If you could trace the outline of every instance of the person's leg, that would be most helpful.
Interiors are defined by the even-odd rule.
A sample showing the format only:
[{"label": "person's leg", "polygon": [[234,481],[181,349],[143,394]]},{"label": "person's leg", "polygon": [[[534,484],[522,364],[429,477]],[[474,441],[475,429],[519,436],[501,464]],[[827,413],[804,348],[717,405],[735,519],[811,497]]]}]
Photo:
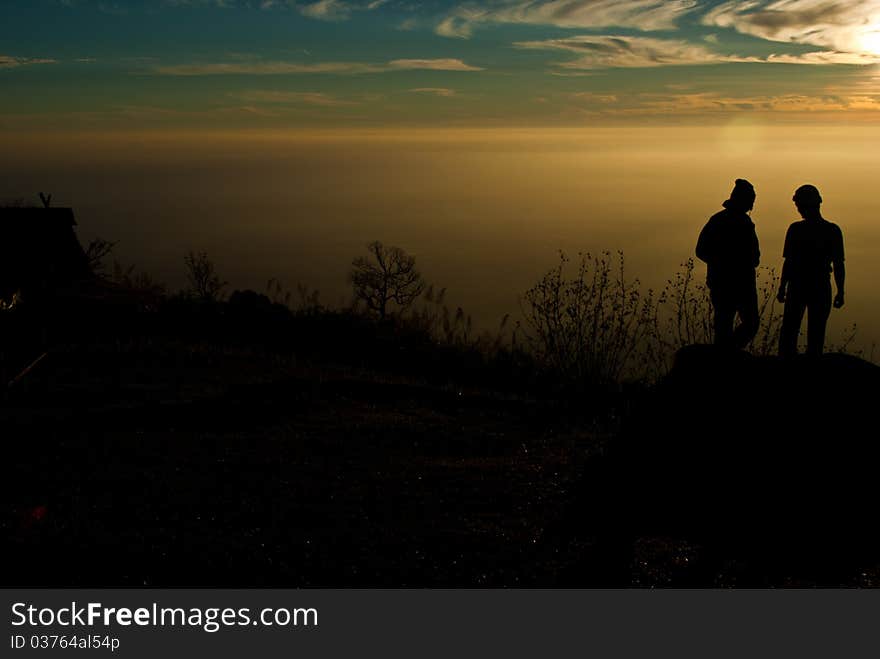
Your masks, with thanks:
[{"label": "person's leg", "polygon": [[737,302],[737,311],[739,315],[739,324],[734,331],[733,336],[733,346],[741,350],[746,348],[751,342],[757,334],[759,326],[759,312],[756,286],[746,286],[739,294]]},{"label": "person's leg", "polygon": [[779,355],[785,357],[794,356],[798,353],[797,344],[801,325],[806,306],[805,300],[796,287],[790,284],[784,307],[782,324],[780,332],[779,349]]},{"label": "person's leg", "polygon": [[733,338],[733,327],[736,311],[736,307],[729,294],[725,291],[720,290],[716,288],[710,291],[711,300],[713,305],[714,319],[714,344],[720,346],[731,346]]},{"label": "person's leg", "polygon": [[830,314],[832,303],[832,297],[830,279],[818,285],[811,292],[808,305],[807,318],[807,354],[814,356],[821,356],[824,348],[824,343],[828,318]]}]

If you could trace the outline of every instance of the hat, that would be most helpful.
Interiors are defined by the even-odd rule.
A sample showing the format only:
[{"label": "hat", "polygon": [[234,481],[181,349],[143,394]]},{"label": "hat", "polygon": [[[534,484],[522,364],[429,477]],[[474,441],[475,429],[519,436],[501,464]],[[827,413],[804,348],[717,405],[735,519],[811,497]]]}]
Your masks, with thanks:
[{"label": "hat", "polygon": [[730,194],[729,199],[723,203],[724,208],[739,207],[745,207],[747,210],[752,208],[756,195],[753,185],[745,179],[736,179],[734,187]]},{"label": "hat", "polygon": [[753,199],[755,196],[755,191],[753,185],[745,179],[736,179],[734,187],[730,195],[730,199]]}]

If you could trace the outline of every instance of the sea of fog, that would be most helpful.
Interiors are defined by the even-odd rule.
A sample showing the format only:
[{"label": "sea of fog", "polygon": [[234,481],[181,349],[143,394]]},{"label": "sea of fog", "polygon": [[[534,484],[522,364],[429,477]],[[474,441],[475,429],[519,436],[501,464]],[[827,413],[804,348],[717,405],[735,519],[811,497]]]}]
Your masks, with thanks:
[{"label": "sea of fog", "polygon": [[817,185],[825,198],[824,214],[844,229],[848,271],[846,308],[832,313],[831,336],[856,321],[862,346],[880,339],[880,232],[876,153],[880,128],[735,125],[717,127],[364,131],[309,133],[42,135],[4,136],[0,149],[0,199],[35,198],[38,191],[53,193],[56,204],[74,207],[83,242],[97,236],[118,242],[116,256],[176,288],[184,284],[182,255],[189,249],[206,250],[231,288],[264,289],[268,279],[277,278],[294,290],[297,282],[320,291],[322,301],[331,306],[348,302],[346,275],[349,264],[372,239],[400,246],[413,254],[427,279],[446,289],[449,304],[463,307],[482,327],[493,327],[505,313],[517,314],[522,293],[565,252],[623,250],[629,274],[658,289],[692,253],[696,237],[705,220],[721,206],[737,176],[753,181],[758,195],[754,215],[765,265],[779,269],[785,229],[797,216],[790,197],[797,186],[808,182]]}]

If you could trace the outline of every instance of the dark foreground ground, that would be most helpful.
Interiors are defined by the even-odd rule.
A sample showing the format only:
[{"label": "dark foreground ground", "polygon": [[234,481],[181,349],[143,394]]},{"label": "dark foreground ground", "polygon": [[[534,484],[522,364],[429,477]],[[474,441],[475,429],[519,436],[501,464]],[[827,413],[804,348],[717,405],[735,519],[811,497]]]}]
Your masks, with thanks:
[{"label": "dark foreground ground", "polygon": [[[610,531],[617,516],[638,519],[638,499],[624,494],[640,486],[642,499],[665,489],[663,480],[643,479],[645,468],[606,471],[603,465],[620,440],[621,417],[638,416],[643,393],[616,399],[597,412],[589,400],[568,402],[420,381],[414,378],[271,357],[267,352],[171,342],[148,342],[141,345],[57,348],[2,400],[0,424],[3,445],[0,580],[6,586],[478,586],[665,586],[822,585],[875,586],[880,584],[880,553],[861,552],[851,559],[829,558],[819,571],[796,557],[802,547],[790,542],[771,564],[760,560],[762,539],[753,537],[747,548],[721,534],[690,533],[688,524],[623,525],[625,532]],[[641,418],[638,432],[650,434],[653,421]],[[684,495],[697,500],[704,494],[695,489]],[[739,483],[748,489],[749,475],[744,472]],[[591,525],[598,507],[602,521]]]}]

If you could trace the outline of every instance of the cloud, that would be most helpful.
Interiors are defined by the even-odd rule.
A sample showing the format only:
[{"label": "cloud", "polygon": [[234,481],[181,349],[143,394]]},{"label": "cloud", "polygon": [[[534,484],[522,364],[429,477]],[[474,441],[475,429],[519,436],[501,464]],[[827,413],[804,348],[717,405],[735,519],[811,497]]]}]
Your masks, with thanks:
[{"label": "cloud", "polygon": [[108,120],[115,118],[143,121],[173,121],[189,119],[202,120],[214,118],[254,118],[272,118],[282,116],[277,113],[263,108],[245,105],[219,107],[202,110],[188,111],[171,108],[152,106],[123,105],[106,112],[86,113],[99,120]]},{"label": "cloud", "polygon": [[[722,54],[708,48],[718,44],[718,36],[712,33],[700,39],[680,38],[637,41],[638,37],[613,37],[622,40],[613,45],[607,37],[583,37],[521,42],[518,47],[548,47],[583,52],[582,60],[562,65],[571,69],[699,64],[726,62],[756,62],[823,65],[832,64],[866,65],[880,62],[880,0],[726,0],[715,6],[703,0],[503,0],[495,3],[476,2],[459,5],[439,21],[434,30],[439,35],[452,38],[469,38],[478,26],[492,23],[548,25],[561,28],[628,28],[642,31],[675,30],[684,16],[697,16],[705,27],[731,29],[766,41],[821,47],[813,52],[796,54],[780,53],[762,57]],[[578,38],[584,41],[579,44],[571,43]]]},{"label": "cloud", "polygon": [[389,0],[363,0],[359,2],[350,2],[346,0],[316,0],[305,3],[294,0],[162,0],[163,6],[182,8],[217,8],[228,9],[232,8],[268,10],[285,9],[294,9],[305,16],[319,20],[336,21],[348,19],[353,11],[372,11],[386,4]]},{"label": "cloud", "polygon": [[580,55],[576,59],[555,64],[559,67],[572,70],[585,70],[609,68],[646,68],[664,66],[689,66],[728,63],[764,63],[817,65],[838,64],[866,65],[876,63],[880,60],[877,56],[826,51],[792,55],[772,55],[761,57],[717,53],[703,44],[674,39],[661,39],[637,36],[603,35],[580,35],[571,37],[538,41],[516,42],[514,46],[521,49],[560,50]]},{"label": "cloud", "polygon": [[298,104],[325,107],[344,107],[358,105],[358,102],[342,99],[320,92],[309,92],[262,90],[253,90],[232,95],[235,97],[250,104],[273,104],[277,105]]},{"label": "cloud", "polygon": [[347,19],[350,15],[352,8],[349,4],[340,0],[318,0],[317,2],[300,7],[300,13],[308,17],[320,20],[335,21]]},{"label": "cloud", "polygon": [[677,65],[691,65],[715,63],[729,61],[744,61],[745,58],[732,58],[712,52],[706,46],[681,40],[660,39],[644,37],[601,35],[583,35],[564,38],[539,41],[518,42],[513,45],[520,49],[560,50],[579,54],[577,59],[557,64],[561,67],[575,69],[620,68],[638,68]]},{"label": "cloud", "polygon": [[415,18],[408,18],[403,20],[397,25],[397,29],[403,31],[408,31],[413,30],[417,28],[419,24],[419,20]]},{"label": "cloud", "polygon": [[299,7],[300,13],[308,17],[320,20],[331,21],[336,21],[347,20],[353,11],[373,11],[385,5],[390,0],[369,0],[363,3],[354,3],[343,0],[318,0],[310,4]]},{"label": "cloud", "polygon": [[434,70],[457,71],[480,71],[484,69],[466,64],[458,59],[397,59],[388,63],[388,70],[412,70],[417,69]]},{"label": "cloud", "polygon": [[46,64],[54,64],[58,62],[54,59],[42,58],[31,58],[17,57],[5,55],[0,55],[0,69],[4,69],[15,68],[23,66]]},{"label": "cloud", "polygon": [[828,86],[825,91],[829,93],[839,93],[850,94],[867,95],[880,97],[880,76],[872,76],[870,77],[862,77],[856,80],[847,80],[844,84]]},{"label": "cloud", "polygon": [[650,93],[608,94],[585,92],[564,94],[558,104],[568,113],[614,117],[641,116],[701,116],[747,112],[765,114],[802,115],[820,113],[829,113],[880,112],[880,94],[839,93],[827,90],[813,94],[790,93],[774,95],[734,96],[716,92]]},{"label": "cloud", "polygon": [[820,46],[836,51],[849,53],[880,54],[880,0],[738,0],[725,2],[706,13],[702,18],[702,24],[733,29],[741,33],[772,41]]},{"label": "cloud", "polygon": [[701,115],[715,113],[730,113],[746,111],[768,113],[811,113],[853,111],[880,111],[880,100],[869,97],[786,94],[774,96],[734,97],[713,93],[696,93],[680,95],[643,95],[634,107],[618,109],[617,113],[636,115],[674,114],[683,115]]},{"label": "cloud", "polygon": [[468,38],[476,25],[494,23],[548,25],[564,28],[585,28],[624,27],[646,31],[675,29],[678,19],[694,10],[698,4],[697,0],[517,0],[517,2],[487,5],[468,4],[457,7],[436,26],[435,31],[438,35],[455,38]]},{"label": "cloud", "polygon": [[156,67],[153,71],[161,75],[184,76],[229,75],[264,75],[337,73],[341,74],[364,73],[374,73],[380,70],[374,65],[352,62],[330,62],[307,64],[284,62],[225,62],[221,63],[189,64]]},{"label": "cloud", "polygon": [[600,104],[615,104],[619,102],[619,96],[612,94],[602,94],[591,92],[577,92],[569,94],[569,97],[574,100]]},{"label": "cloud", "polygon": [[428,70],[470,72],[483,70],[482,68],[469,65],[458,59],[444,58],[446,59],[399,59],[380,64],[353,62],[327,62],[306,64],[287,62],[233,62],[177,65],[156,67],[153,71],[161,75],[185,76],[226,75],[272,75],[295,74],[366,74],[413,70]]},{"label": "cloud", "polygon": [[872,53],[857,53],[830,51],[816,51],[797,55],[783,54],[772,54],[761,60],[770,63],[791,64],[826,65],[836,64],[855,65],[865,66],[880,63],[880,55]]},{"label": "cloud", "polygon": [[446,88],[424,87],[420,88],[415,88],[408,90],[414,93],[429,94],[441,97],[452,97],[456,95],[456,91],[452,89]]},{"label": "cloud", "polygon": [[[227,8],[236,7],[236,0],[163,0],[162,4],[167,6],[188,8],[199,7],[210,7]],[[272,0],[265,0],[261,4],[261,9],[264,4],[270,6],[276,3]]]},{"label": "cloud", "polygon": [[460,16],[450,16],[441,21],[435,28],[435,33],[440,36],[451,38],[469,38],[472,34],[474,21]]}]

